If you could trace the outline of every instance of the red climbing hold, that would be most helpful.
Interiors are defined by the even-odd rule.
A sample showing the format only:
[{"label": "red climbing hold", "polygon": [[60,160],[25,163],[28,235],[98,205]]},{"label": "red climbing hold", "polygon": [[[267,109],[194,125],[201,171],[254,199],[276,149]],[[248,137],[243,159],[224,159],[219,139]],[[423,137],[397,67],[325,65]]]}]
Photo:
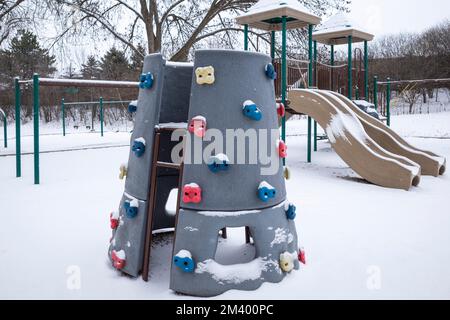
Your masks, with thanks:
[{"label": "red climbing hold", "polygon": [[285,107],[283,103],[277,103],[277,113],[279,117],[284,117],[285,113]]},{"label": "red climbing hold", "polygon": [[126,263],[125,257],[125,253],[123,250],[117,251],[113,250],[111,254],[111,258],[113,262],[113,266],[117,269],[120,270],[124,268]]},{"label": "red climbing hold", "polygon": [[306,265],[306,259],[305,252],[303,248],[301,248],[300,250],[299,248],[298,259],[302,264]]},{"label": "red climbing hold", "polygon": [[195,117],[190,121],[188,129],[189,132],[194,134],[199,137],[202,138],[205,136],[206,132],[206,118],[201,116],[196,116],[198,117]]},{"label": "red climbing hold", "polygon": [[197,184],[193,183],[189,184],[188,184],[183,187],[183,202],[186,203],[200,203],[201,201],[201,194],[202,190],[201,189]]},{"label": "red climbing hold", "polygon": [[286,143],[282,140],[278,140],[277,144],[279,156],[282,158],[286,158],[287,156],[287,147]]},{"label": "red climbing hold", "polygon": [[110,215],[110,221],[111,229],[117,229],[117,228],[119,224],[119,216],[118,212],[112,212]]}]

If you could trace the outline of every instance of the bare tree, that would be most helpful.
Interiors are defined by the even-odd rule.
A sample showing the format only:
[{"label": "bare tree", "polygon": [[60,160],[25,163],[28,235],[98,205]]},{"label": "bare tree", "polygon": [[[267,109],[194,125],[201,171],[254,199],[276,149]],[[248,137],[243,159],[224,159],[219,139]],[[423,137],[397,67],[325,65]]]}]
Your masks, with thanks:
[{"label": "bare tree", "polygon": [[12,31],[19,29],[27,19],[26,16],[26,8],[21,4],[26,0],[0,0],[0,47],[11,35]]},{"label": "bare tree", "polygon": [[[112,35],[114,39],[133,51],[137,54],[143,55],[135,43],[146,43],[148,54],[161,51],[175,61],[183,61],[187,59],[192,48],[212,38],[226,47],[232,47],[236,42],[236,33],[243,32],[241,28],[235,25],[234,17],[254,4],[257,0],[149,0],[114,0],[110,1],[94,0],[55,0],[51,6],[61,23],[59,35],[54,40],[59,41],[65,37],[72,35],[79,36],[82,31],[98,37]],[[322,14],[330,8],[341,9],[345,8],[350,1],[344,0],[316,0],[310,1],[302,0],[301,2],[317,13]],[[268,41],[267,33],[259,33],[251,31],[259,40]]]}]

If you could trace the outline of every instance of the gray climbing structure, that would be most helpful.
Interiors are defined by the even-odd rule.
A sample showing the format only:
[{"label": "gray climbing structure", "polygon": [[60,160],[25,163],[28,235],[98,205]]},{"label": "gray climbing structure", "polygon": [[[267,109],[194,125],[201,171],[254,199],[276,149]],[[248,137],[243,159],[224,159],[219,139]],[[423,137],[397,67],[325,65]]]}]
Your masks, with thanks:
[{"label": "gray climbing structure", "polygon": [[[166,123],[173,122],[182,123],[187,121],[192,73],[192,64],[175,64],[166,62],[160,54],[154,54],[146,57],[144,63],[144,71],[142,76],[133,132],[131,139],[128,165],[124,169],[126,173],[125,190],[118,211],[111,216],[111,225],[113,233],[108,253],[112,263],[116,268],[133,277],[137,277],[142,270],[144,251],[144,241],[146,230],[148,206],[149,200],[155,126]],[[171,189],[178,187],[178,171],[173,169],[160,169],[158,173],[157,185],[158,199],[167,199]],[[165,202],[157,201],[153,216],[152,231],[175,227],[175,217],[167,214],[164,207]],[[170,153],[176,142],[171,141],[170,134],[164,133],[161,137],[159,155],[162,160],[170,159]]]},{"label": "gray climbing structure", "polygon": [[[289,271],[299,268],[297,236],[294,221],[295,209],[286,199],[282,159],[279,148],[278,119],[273,80],[267,71],[272,59],[264,54],[235,51],[213,50],[196,51],[189,111],[190,126],[186,157],[190,154],[192,159],[185,159],[183,178],[183,195],[177,223],[170,288],[177,292],[197,296],[214,296],[231,289],[255,290],[264,282],[280,282]],[[250,263],[235,265],[222,265],[214,260],[217,248],[220,229],[231,227],[248,227],[255,247],[256,257]],[[207,155],[211,159],[194,164],[196,144],[200,143],[205,151],[209,143],[208,132],[212,129],[223,134],[223,153]],[[227,130],[242,129],[247,132],[256,131],[256,140],[247,140],[243,155],[236,142],[231,150],[225,148],[234,137],[227,136]],[[259,158],[253,164],[249,164],[252,154],[261,148],[267,150],[276,169],[268,175],[262,174],[264,166]],[[244,163],[237,162],[238,157],[245,159]]]},{"label": "gray climbing structure", "polygon": [[[135,120],[135,127],[132,135],[128,166],[122,169],[122,175],[126,175],[125,191],[118,212],[111,215],[111,226],[113,230],[109,254],[113,267],[136,278],[142,270],[144,275],[148,261],[143,261],[149,254],[147,225],[153,230],[176,227],[170,281],[170,288],[176,292],[197,296],[214,296],[231,289],[255,290],[265,282],[279,283],[290,271],[298,268],[303,253],[299,252],[295,222],[295,206],[287,200],[283,170],[283,159],[286,155],[286,145],[280,140],[278,126],[281,107],[275,103],[274,80],[275,74],[270,57],[262,54],[239,51],[204,50],[196,52],[194,65],[168,63],[158,54],[150,55],[145,59]],[[158,170],[156,182],[158,199],[154,210],[148,208],[153,186],[151,175],[155,160],[154,151],[155,127],[174,122],[185,123],[183,175],[179,178],[179,171],[169,168]],[[215,260],[220,231],[226,228],[245,227],[256,253],[254,259],[246,264],[223,265]],[[172,162],[171,151],[178,142],[171,142],[170,132],[161,136],[157,161]],[[167,214],[165,204],[170,191],[180,185],[179,208],[176,217]],[[211,140],[215,140],[215,147],[211,148]]]}]

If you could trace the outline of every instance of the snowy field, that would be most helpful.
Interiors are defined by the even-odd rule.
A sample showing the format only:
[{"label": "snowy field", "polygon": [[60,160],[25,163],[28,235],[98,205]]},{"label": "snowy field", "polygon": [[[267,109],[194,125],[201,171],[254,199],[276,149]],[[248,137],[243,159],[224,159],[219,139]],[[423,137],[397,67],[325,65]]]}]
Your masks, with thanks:
[{"label": "snowy field", "polygon": [[[292,179],[287,182],[288,198],[298,206],[297,227],[301,244],[305,247],[307,263],[300,271],[290,274],[281,284],[264,284],[259,290],[252,292],[231,291],[217,297],[221,299],[366,299],[429,298],[450,299],[450,174],[437,178],[423,176],[419,187],[406,191],[387,189],[369,184],[358,178],[332,150],[327,142],[321,141],[311,164],[306,164],[306,120],[288,121],[289,165],[292,171]],[[9,140],[9,150],[0,149],[0,213],[2,224],[0,235],[0,298],[5,299],[175,299],[188,297],[175,294],[168,289],[172,235],[158,235],[153,245],[150,282],[124,277],[111,268],[107,260],[107,249],[111,231],[109,225],[109,212],[117,208],[123,189],[123,182],[118,179],[119,164],[127,161],[129,136],[126,132],[108,132],[103,139],[96,133],[79,133],[66,136],[44,134],[41,138],[42,151],[73,150],[65,152],[46,152],[41,155],[41,186],[33,185],[33,155],[23,155],[23,178],[15,179],[15,157],[5,155],[14,153],[14,139]],[[429,149],[450,159],[450,113],[392,117],[392,127],[418,147]],[[244,255],[249,251],[241,237],[230,237],[229,244]],[[25,153],[32,151],[32,138],[23,137],[23,149]],[[80,275],[80,286],[73,286],[73,275]],[[42,133],[50,133],[53,129],[43,128]],[[14,133],[12,126],[9,131],[12,138]],[[222,255],[228,256],[231,252],[223,251]]]}]

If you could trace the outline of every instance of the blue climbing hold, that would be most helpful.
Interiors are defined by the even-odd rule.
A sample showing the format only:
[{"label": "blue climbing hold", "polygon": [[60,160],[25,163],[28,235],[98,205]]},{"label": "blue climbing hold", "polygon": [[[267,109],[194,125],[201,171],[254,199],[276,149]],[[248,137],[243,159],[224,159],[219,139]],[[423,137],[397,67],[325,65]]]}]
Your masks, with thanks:
[{"label": "blue climbing hold", "polygon": [[213,173],[217,173],[221,171],[227,171],[229,168],[229,160],[227,156],[223,154],[219,154],[215,156],[213,156],[210,158],[208,163],[208,167]]},{"label": "blue climbing hold", "polygon": [[262,118],[262,113],[261,111],[253,101],[249,100],[248,100],[244,102],[243,107],[243,112],[244,116],[256,121],[260,121]]},{"label": "blue climbing hold", "polygon": [[132,219],[136,217],[138,213],[138,202],[134,200],[132,201],[125,201],[123,205],[126,212],[127,217]]},{"label": "blue climbing hold", "polygon": [[287,219],[292,220],[294,220],[296,217],[296,206],[292,204],[289,204],[288,209],[287,208],[286,213]]},{"label": "blue climbing hold", "polygon": [[265,72],[267,77],[273,80],[275,80],[277,78],[277,74],[274,67],[271,63],[270,63],[265,66]]},{"label": "blue climbing hold", "polygon": [[137,106],[136,102],[131,102],[128,106],[128,112],[131,113],[135,113],[137,110]]},{"label": "blue climbing hold", "polygon": [[145,152],[145,141],[143,138],[139,138],[139,139],[134,140],[132,148],[132,150],[135,154],[138,157],[142,157]]},{"label": "blue climbing hold", "polygon": [[258,189],[258,196],[261,201],[266,202],[270,200],[271,199],[275,198],[276,192],[275,188],[271,186],[271,185],[264,181],[260,184],[260,185]]},{"label": "blue climbing hold", "polygon": [[186,250],[181,250],[175,255],[173,259],[173,263],[184,272],[188,273],[192,273],[194,271],[195,265],[194,260],[193,262],[192,256],[190,252]]},{"label": "blue climbing hold", "polygon": [[151,72],[146,73],[148,74],[141,74],[140,78],[140,82],[139,87],[142,89],[151,89],[153,85],[154,78]]}]

